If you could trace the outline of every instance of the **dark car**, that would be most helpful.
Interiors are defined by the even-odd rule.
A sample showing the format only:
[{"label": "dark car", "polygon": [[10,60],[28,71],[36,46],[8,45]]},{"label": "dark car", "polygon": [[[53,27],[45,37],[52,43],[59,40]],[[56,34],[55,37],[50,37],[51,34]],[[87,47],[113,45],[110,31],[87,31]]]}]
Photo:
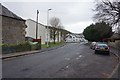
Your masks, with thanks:
[{"label": "dark car", "polygon": [[105,43],[97,43],[95,47],[95,54],[98,53],[102,53],[109,54],[110,52],[109,46]]}]

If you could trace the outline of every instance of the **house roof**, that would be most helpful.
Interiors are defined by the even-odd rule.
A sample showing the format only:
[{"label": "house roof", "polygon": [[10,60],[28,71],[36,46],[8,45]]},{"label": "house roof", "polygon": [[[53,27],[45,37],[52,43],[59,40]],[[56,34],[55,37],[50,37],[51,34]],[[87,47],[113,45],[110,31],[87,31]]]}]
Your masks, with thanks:
[{"label": "house roof", "polygon": [[[25,21],[29,20],[33,22],[37,23],[37,22],[31,19],[28,19]],[[38,24],[43,26],[46,27],[46,25],[44,25],[38,22]]]},{"label": "house roof", "polygon": [[[55,29],[65,31],[70,33],[72,33],[64,29],[55,28],[55,27],[48,26],[49,29]],[[38,24],[43,26],[47,28],[47,25],[42,24],[38,22]],[[37,22],[31,19],[28,19],[25,21],[29,20],[34,22],[37,23]]]},{"label": "house roof", "polygon": [[0,4],[0,8],[1,6],[0,11],[0,15],[12,18],[20,20],[25,20],[23,19],[12,12],[4,6]]}]

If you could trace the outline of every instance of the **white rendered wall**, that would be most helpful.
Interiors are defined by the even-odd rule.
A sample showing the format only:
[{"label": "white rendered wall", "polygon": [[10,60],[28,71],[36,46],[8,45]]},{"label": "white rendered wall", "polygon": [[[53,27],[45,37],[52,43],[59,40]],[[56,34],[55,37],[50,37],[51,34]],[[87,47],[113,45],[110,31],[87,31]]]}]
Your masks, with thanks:
[{"label": "white rendered wall", "polygon": [[[27,19],[26,22],[27,27],[26,32],[26,36],[34,38],[36,38],[36,22],[30,19]],[[45,44],[46,36],[46,27],[44,25],[40,24],[38,24],[38,38],[39,40],[41,35],[41,43],[44,44]]]}]

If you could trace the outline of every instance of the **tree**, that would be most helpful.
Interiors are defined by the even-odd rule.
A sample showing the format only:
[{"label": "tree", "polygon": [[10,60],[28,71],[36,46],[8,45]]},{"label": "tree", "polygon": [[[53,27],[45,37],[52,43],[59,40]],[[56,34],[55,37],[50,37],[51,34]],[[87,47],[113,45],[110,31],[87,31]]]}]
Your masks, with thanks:
[{"label": "tree", "polygon": [[90,41],[101,41],[106,38],[108,38],[112,36],[112,27],[108,25],[110,24],[106,24],[105,22],[102,22],[98,23],[92,24],[85,29],[84,28],[83,35],[86,37],[84,38]]},{"label": "tree", "polygon": [[96,0],[97,4],[96,2],[96,8],[95,9],[96,13],[94,17],[95,20],[99,21],[103,21],[110,24],[111,25],[117,25],[117,27],[120,23],[120,0],[111,0],[113,1],[107,0],[104,0],[100,1],[97,2]]},{"label": "tree", "polygon": [[[50,23],[53,28],[52,28],[52,30],[51,30],[51,38],[53,38],[54,41],[54,44],[55,44],[55,40],[57,35],[58,36],[58,38],[60,37],[58,36],[59,35],[59,31],[57,30],[58,28],[62,28],[60,24],[61,24],[60,19],[56,17],[51,18]],[[53,36],[53,37],[52,37]]]},{"label": "tree", "polygon": [[50,24],[53,26],[51,27],[59,28],[61,23],[59,18],[55,17],[52,17],[50,21]]},{"label": "tree", "polygon": [[118,32],[120,36],[120,27],[118,27]]}]

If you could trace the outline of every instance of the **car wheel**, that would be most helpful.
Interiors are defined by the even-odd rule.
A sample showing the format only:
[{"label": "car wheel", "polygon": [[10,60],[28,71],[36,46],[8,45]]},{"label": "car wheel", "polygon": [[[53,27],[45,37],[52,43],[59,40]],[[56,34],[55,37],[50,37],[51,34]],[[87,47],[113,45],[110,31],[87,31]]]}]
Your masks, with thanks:
[{"label": "car wheel", "polygon": [[95,49],[95,54],[97,54],[97,51]]},{"label": "car wheel", "polygon": [[110,52],[108,52],[108,55],[110,55]]}]

